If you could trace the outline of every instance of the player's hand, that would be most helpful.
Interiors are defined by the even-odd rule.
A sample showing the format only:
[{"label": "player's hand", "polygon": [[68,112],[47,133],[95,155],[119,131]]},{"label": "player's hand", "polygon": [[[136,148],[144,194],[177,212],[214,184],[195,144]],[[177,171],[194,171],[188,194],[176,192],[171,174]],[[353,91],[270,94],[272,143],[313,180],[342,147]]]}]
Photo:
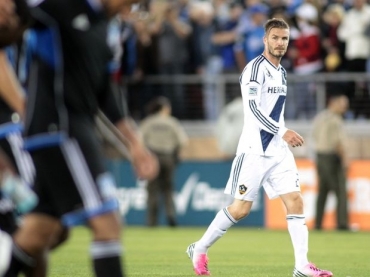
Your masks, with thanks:
[{"label": "player's hand", "polygon": [[299,135],[299,134],[292,130],[288,129],[285,133],[282,138],[291,146],[294,147],[302,146],[304,142],[304,141],[303,137]]},{"label": "player's hand", "polygon": [[158,161],[156,157],[148,150],[143,146],[141,145],[136,145],[130,148],[130,150],[132,159],[132,164],[135,170],[135,172],[138,178],[142,179],[151,180],[155,178],[157,176],[159,169]]}]

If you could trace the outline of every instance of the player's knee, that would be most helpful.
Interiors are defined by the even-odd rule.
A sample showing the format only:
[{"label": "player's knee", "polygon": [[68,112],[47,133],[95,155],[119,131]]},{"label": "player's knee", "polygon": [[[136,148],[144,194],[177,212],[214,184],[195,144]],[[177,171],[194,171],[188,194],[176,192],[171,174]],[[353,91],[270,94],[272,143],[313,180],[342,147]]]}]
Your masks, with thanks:
[{"label": "player's knee", "polygon": [[58,233],[53,239],[50,246],[50,249],[54,249],[58,247],[62,244],[68,239],[69,235],[69,229],[64,227],[65,228],[62,228],[61,232]]},{"label": "player's knee", "polygon": [[[53,224],[37,224],[37,222],[28,222],[28,224],[21,226],[14,236],[15,243],[21,247],[26,252],[33,256],[38,255],[42,253],[48,249],[50,242],[56,234],[57,229],[52,227]],[[49,226],[49,228],[45,228],[45,226]]]},{"label": "player's knee", "polygon": [[250,210],[248,209],[244,209],[243,211],[242,209],[239,213],[239,218],[236,220],[240,220],[248,216],[250,212]]},{"label": "player's knee", "polygon": [[249,215],[252,203],[253,202],[241,201],[234,201],[234,203],[228,207],[228,210],[231,215],[234,219],[238,221],[248,216]]},{"label": "player's knee", "polygon": [[117,230],[119,229],[113,228],[115,229],[99,228],[99,227],[93,229],[93,237],[95,241],[103,241],[118,240],[120,237],[120,231]]},{"label": "player's knee", "polygon": [[107,214],[97,217],[96,217],[90,220],[90,226],[92,230],[94,240],[99,241],[114,240],[118,240],[120,237],[121,228],[121,224],[117,217],[117,215],[113,214]]},{"label": "player's knee", "polygon": [[302,214],[304,210],[304,206],[303,199],[300,193],[292,193],[284,201],[286,206],[287,212],[289,214]]}]

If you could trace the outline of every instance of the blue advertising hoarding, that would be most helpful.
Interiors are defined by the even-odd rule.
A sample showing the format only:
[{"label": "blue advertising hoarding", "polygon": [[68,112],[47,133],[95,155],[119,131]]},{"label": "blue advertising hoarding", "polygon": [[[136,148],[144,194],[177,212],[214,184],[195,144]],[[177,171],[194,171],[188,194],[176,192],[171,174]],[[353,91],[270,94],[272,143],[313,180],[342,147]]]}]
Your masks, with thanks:
[{"label": "blue advertising hoarding", "polygon": [[[200,161],[187,161],[180,164],[176,171],[174,183],[175,183],[174,199],[177,216],[177,221],[180,226],[207,226],[212,220],[217,212],[232,202],[233,198],[223,192],[230,173],[231,161],[202,162]],[[120,211],[123,216],[126,223],[133,225],[145,225],[146,219],[146,202],[147,198],[146,185],[146,181],[136,179],[131,166],[127,161],[108,161],[109,168],[116,178],[118,186],[118,194],[120,205]],[[238,225],[249,226],[264,226],[264,198],[261,190],[258,198],[254,203],[250,215],[245,219],[239,222]],[[159,218],[160,224],[165,224],[163,206]]]}]

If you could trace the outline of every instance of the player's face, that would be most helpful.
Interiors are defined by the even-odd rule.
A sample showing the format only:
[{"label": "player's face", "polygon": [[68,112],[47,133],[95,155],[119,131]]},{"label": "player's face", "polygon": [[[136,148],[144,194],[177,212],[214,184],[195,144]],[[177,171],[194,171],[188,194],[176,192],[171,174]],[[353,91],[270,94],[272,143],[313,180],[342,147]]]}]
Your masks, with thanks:
[{"label": "player's face", "polygon": [[347,111],[349,103],[348,98],[345,96],[343,96],[339,98],[339,105],[338,103],[339,109],[339,111],[342,115],[343,114]]},{"label": "player's face", "polygon": [[289,41],[289,29],[273,28],[265,35],[264,41],[265,45],[270,55],[276,58],[280,58],[283,57],[287,50],[288,45]]}]

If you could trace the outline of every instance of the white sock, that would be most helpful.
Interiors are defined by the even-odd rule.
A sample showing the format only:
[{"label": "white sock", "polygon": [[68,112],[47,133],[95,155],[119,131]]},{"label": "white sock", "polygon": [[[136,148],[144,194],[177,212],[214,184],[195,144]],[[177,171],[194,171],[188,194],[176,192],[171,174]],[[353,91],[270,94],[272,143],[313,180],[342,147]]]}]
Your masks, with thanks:
[{"label": "white sock", "polygon": [[287,222],[288,224],[288,228],[293,246],[294,250],[295,262],[295,268],[300,269],[309,263],[307,258],[308,248],[308,230],[307,226],[305,222],[305,216],[302,214],[291,214],[286,216]]},{"label": "white sock", "polygon": [[219,211],[200,240],[196,244],[195,248],[197,253],[207,253],[208,249],[221,237],[224,235],[229,228],[238,222],[232,217],[225,207],[224,209]]}]

